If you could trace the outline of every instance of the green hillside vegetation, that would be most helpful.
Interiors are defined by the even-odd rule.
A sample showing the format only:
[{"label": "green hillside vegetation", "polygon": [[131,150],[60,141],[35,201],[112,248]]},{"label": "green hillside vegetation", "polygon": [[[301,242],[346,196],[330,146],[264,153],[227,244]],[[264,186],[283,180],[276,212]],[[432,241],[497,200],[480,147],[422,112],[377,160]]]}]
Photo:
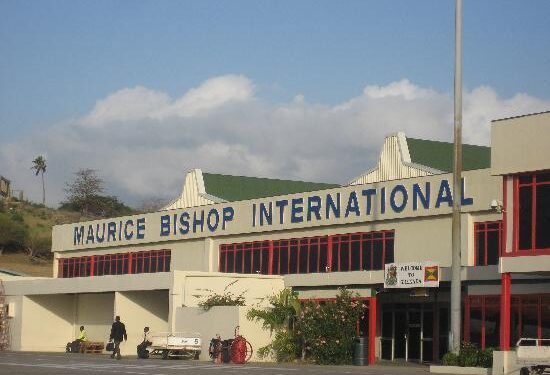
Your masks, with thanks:
[{"label": "green hillside vegetation", "polygon": [[[0,203],[0,268],[19,272],[31,276],[52,276],[52,263],[51,240],[52,226],[57,225],[96,219],[106,216],[85,215],[80,211],[71,209],[71,205],[65,205],[58,209],[49,208],[42,205],[28,202],[13,201]],[[114,216],[133,213],[131,209],[124,205],[116,212],[108,212]]]}]

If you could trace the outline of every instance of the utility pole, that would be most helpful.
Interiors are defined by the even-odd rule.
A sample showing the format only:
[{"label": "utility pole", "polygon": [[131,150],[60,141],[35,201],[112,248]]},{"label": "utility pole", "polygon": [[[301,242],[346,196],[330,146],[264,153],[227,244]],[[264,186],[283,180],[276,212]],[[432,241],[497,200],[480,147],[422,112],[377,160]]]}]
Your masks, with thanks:
[{"label": "utility pole", "polygon": [[450,349],[453,352],[458,353],[460,347],[461,335],[461,208],[462,186],[461,178],[462,170],[462,70],[461,66],[462,54],[462,0],[455,0],[455,65],[454,88],[454,132],[453,175],[453,198],[452,221],[452,257],[451,302]]}]

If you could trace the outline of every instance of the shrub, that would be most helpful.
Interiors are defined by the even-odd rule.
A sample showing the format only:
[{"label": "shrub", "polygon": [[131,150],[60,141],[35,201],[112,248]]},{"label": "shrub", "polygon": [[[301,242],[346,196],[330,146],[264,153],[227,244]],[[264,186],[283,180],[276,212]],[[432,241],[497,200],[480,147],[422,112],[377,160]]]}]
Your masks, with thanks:
[{"label": "shrub", "polygon": [[463,367],[475,367],[478,365],[480,352],[476,345],[468,342],[463,342],[461,345],[458,357],[459,365]]},{"label": "shrub", "polygon": [[460,350],[458,355],[452,352],[446,353],[443,357],[443,364],[450,366],[473,367],[481,367],[488,368],[492,367],[493,354],[494,348],[479,349],[476,345],[468,342],[463,342],[461,345]]},{"label": "shrub", "polygon": [[245,306],[244,292],[238,295],[226,291],[224,294],[217,294],[215,293],[207,297],[202,301],[198,303],[198,306],[202,308],[203,310],[208,311],[215,306]]},{"label": "shrub", "polygon": [[293,331],[280,330],[275,333],[272,343],[259,349],[258,353],[261,358],[272,357],[278,362],[290,362],[296,359],[300,351],[300,347],[294,334]]},{"label": "shrub", "polygon": [[335,301],[322,305],[312,302],[306,303],[297,318],[296,333],[302,340],[306,354],[318,364],[347,364],[352,362],[354,339],[356,335],[357,321],[363,317],[363,307],[361,302],[354,299],[352,292],[342,288]]},{"label": "shrub", "polygon": [[23,220],[21,214],[10,214],[0,213],[0,255],[4,249],[7,251],[16,251],[23,249],[28,236],[28,229]]},{"label": "shrub", "polygon": [[[203,289],[205,290],[211,293],[211,294],[207,296],[201,301],[197,305],[203,309],[203,310],[208,311],[215,306],[245,306],[245,301],[244,294],[248,291],[246,290],[237,295],[227,290],[239,280],[236,280],[231,282],[226,286],[221,294],[209,289]],[[196,297],[200,297],[200,295],[193,295]]]},{"label": "shrub", "polygon": [[449,352],[445,354],[442,359],[444,365],[449,366],[459,366],[458,355],[452,352]]},{"label": "shrub", "polygon": [[481,367],[488,368],[492,368],[493,362],[493,352],[496,348],[487,348],[480,351],[479,360],[478,366]]},{"label": "shrub", "polygon": [[264,329],[268,330],[272,333],[275,332],[272,343],[259,349],[258,353],[261,358],[272,357],[278,362],[286,362],[293,361],[298,355],[301,350],[299,342],[292,328],[296,319],[296,315],[300,311],[301,307],[296,293],[289,289],[284,289],[268,299],[272,307],[265,309],[251,309],[247,314],[248,319],[254,321],[261,321]]}]

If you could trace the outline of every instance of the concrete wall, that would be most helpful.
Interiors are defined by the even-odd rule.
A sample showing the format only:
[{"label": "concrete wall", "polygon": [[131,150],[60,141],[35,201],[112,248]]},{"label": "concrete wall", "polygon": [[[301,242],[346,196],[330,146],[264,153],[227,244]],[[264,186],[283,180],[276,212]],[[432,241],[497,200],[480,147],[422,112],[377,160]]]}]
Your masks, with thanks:
[{"label": "concrete wall", "polygon": [[5,302],[8,304],[13,304],[12,306],[14,310],[15,316],[9,319],[10,339],[10,350],[21,350],[21,341],[22,319],[23,316],[22,311],[23,299],[26,297],[20,296],[7,296]]},{"label": "concrete wall", "polygon": [[549,170],[550,150],[548,146],[548,139],[550,139],[550,112],[499,120],[492,122],[491,137],[491,170],[494,175],[504,175],[530,171]]},{"label": "concrete wall", "polygon": [[240,334],[246,338],[251,344],[253,348],[253,354],[252,361],[257,361],[261,360],[257,355],[257,350],[261,347],[269,344],[271,340],[269,331],[263,330],[260,323],[252,322],[247,320],[246,314],[249,309],[248,307],[229,306],[222,306],[218,307],[214,307],[208,311],[195,307],[183,307],[177,309],[176,318],[176,332],[187,332],[191,331],[200,333],[202,338],[202,352],[200,358],[202,360],[209,360],[208,351],[210,340],[218,334],[224,339],[234,338],[234,330],[236,326],[240,326]]},{"label": "concrete wall", "polygon": [[184,284],[175,283],[174,290],[174,294],[180,287],[183,295],[181,305],[190,307],[194,307],[209,296],[215,294],[223,294],[227,292],[236,296],[243,295],[246,305],[258,305],[265,306],[267,302],[267,297],[272,295],[278,292],[284,288],[283,278],[278,276],[243,275],[239,274],[210,274],[206,273],[202,275],[198,274],[186,275]]},{"label": "concrete wall", "polygon": [[75,321],[73,335],[76,339],[78,335],[80,326],[84,324],[89,341],[97,341],[106,342],[109,337],[111,325],[113,321],[114,305],[114,293],[95,293],[93,294],[83,294],[75,295],[74,299],[76,310]]},{"label": "concrete wall", "polygon": [[[136,355],[136,346],[143,340],[143,328],[148,325],[151,331],[162,332],[169,331],[168,326],[168,312],[169,302],[168,290],[161,290],[157,291],[117,292],[115,298],[115,307],[114,315],[119,315],[126,328],[128,338],[127,342],[121,344],[121,353],[124,355]],[[113,321],[113,314],[111,317],[111,325]]]},{"label": "concrete wall", "polygon": [[504,273],[507,272],[541,272],[550,270],[550,255],[540,255],[536,256],[529,256],[507,257],[500,257],[500,272]]},{"label": "concrete wall", "polygon": [[51,295],[49,296],[30,296],[22,298],[21,312],[22,314],[21,318],[24,323],[21,327],[20,331],[21,335],[19,348],[13,349],[27,351],[57,351],[64,352],[67,342],[74,340],[74,325],[73,325],[75,301],[73,295]]},{"label": "concrete wall", "polygon": [[171,249],[171,270],[188,271],[208,271],[208,260],[207,241],[204,239],[199,239],[188,241],[171,243],[167,248]]},{"label": "concrete wall", "polygon": [[163,273],[140,274],[94,277],[65,278],[17,278],[19,279],[4,282],[6,295],[39,295],[80,293],[95,293],[123,291],[157,290],[170,288],[172,281],[172,273],[162,272]]}]

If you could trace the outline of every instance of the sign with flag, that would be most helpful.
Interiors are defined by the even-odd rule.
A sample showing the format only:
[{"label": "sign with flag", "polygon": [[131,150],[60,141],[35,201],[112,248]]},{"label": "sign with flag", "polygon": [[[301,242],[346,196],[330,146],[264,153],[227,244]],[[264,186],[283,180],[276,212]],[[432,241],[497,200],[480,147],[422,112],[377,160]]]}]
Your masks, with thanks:
[{"label": "sign with flag", "polygon": [[434,262],[411,262],[409,263],[391,263],[385,265],[384,284],[384,288],[411,288],[434,287],[439,287],[440,269],[438,264]]}]

